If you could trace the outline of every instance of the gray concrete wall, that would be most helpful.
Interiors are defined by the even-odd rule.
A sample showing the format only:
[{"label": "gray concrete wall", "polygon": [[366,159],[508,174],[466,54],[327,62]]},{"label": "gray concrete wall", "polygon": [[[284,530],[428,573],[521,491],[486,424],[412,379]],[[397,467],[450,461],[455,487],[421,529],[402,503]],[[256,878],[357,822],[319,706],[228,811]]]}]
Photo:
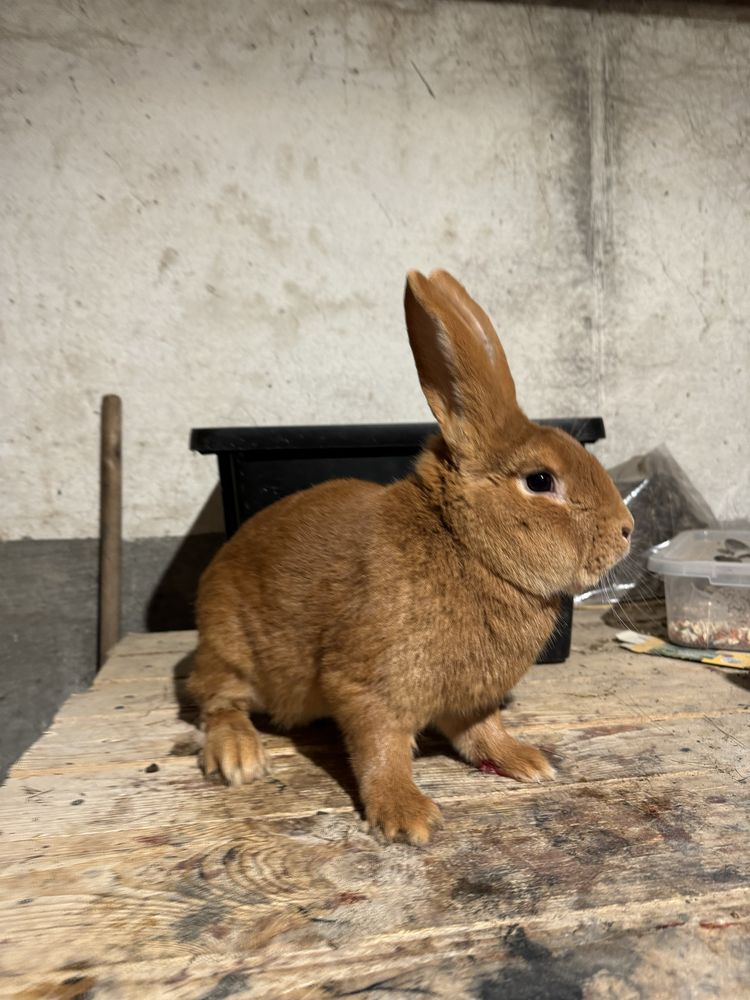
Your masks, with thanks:
[{"label": "gray concrete wall", "polygon": [[0,67],[2,86],[2,374],[3,538],[91,537],[97,533],[97,425],[100,394],[115,390],[125,399],[126,537],[179,536],[189,527],[215,480],[213,462],[188,454],[187,435],[191,425],[422,419],[426,416],[402,327],[401,294],[405,269],[443,265],[453,269],[492,313],[505,340],[528,411],[537,416],[600,412],[610,431],[601,455],[611,462],[664,440],[723,517],[747,515],[750,466],[738,462],[740,433],[748,437],[748,314],[750,24],[719,18],[632,15],[471,2],[293,0],[182,0],[87,0],[77,4],[8,0],[3,4]]},{"label": "gray concrete wall", "polygon": [[750,26],[741,10],[649,6],[650,16],[567,7],[421,0],[181,0],[5,1],[0,9],[0,134],[2,239],[0,243],[0,540],[0,560],[1,629],[0,767],[36,735],[68,691],[89,682],[94,666],[97,519],[99,399],[107,391],[123,396],[125,414],[125,625],[140,628],[187,624],[194,575],[216,540],[179,541],[198,518],[200,532],[220,528],[220,518],[202,513],[215,481],[215,463],[187,451],[191,426],[417,420],[427,418],[403,329],[401,297],[405,269],[447,266],[489,309],[505,342],[527,410],[536,417],[600,413],[609,431],[599,455],[611,463],[664,441],[722,518],[746,518],[750,493],[748,375],[750,368],[748,249],[750,242]]}]

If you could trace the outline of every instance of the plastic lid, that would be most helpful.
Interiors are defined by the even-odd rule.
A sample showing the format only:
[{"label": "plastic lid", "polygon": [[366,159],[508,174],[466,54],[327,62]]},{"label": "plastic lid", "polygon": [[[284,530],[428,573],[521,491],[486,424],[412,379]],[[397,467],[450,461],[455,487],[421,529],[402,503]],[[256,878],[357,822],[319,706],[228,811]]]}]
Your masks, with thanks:
[{"label": "plastic lid", "polygon": [[750,530],[715,529],[686,531],[679,534],[674,538],[651,549],[647,567],[652,571],[664,576],[698,577],[706,579],[715,584],[733,586],[750,586]]}]

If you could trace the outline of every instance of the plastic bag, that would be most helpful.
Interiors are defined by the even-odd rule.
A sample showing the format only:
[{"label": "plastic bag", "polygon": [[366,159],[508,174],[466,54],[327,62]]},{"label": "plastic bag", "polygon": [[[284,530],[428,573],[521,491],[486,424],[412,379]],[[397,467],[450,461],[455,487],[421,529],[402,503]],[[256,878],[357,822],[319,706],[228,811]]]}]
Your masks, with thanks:
[{"label": "plastic bag", "polygon": [[631,458],[608,471],[635,520],[629,556],[608,573],[607,580],[575,598],[575,604],[608,604],[624,602],[662,600],[664,596],[662,578],[649,572],[646,564],[649,550],[655,545],[670,539],[681,531],[717,526],[717,522],[710,508],[666,447],[662,445],[644,455]]}]

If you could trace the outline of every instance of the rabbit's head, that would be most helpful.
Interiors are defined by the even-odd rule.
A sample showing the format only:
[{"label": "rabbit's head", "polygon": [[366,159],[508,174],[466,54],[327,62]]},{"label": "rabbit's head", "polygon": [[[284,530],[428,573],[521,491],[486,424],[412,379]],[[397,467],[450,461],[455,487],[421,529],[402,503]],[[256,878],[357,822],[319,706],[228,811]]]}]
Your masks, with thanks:
[{"label": "rabbit's head", "polygon": [[628,552],[633,520],[613,483],[599,462],[576,440],[558,429],[542,427],[529,420],[517,404],[515,387],[502,346],[487,315],[450,274],[438,270],[427,277],[415,271],[408,275],[405,297],[407,328],[422,388],[441,431],[441,438],[433,441],[417,465],[417,476],[436,494],[446,524],[466,551],[482,562],[487,569],[523,589],[545,596],[558,592],[576,592],[592,585]]}]

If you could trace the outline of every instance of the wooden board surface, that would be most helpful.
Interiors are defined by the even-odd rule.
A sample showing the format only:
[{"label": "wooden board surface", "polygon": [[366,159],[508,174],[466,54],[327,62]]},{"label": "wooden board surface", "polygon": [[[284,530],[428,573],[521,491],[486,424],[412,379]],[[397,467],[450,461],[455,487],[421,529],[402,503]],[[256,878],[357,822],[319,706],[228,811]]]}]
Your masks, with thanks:
[{"label": "wooden board surface", "polygon": [[50,729],[17,764],[0,793],[0,911],[0,996],[73,1000],[162,996],[208,1000],[232,997],[316,1000],[340,997],[629,1000],[644,997],[744,998],[750,982],[750,750],[750,678],[697,664],[635,656],[618,649],[597,611],[577,612],[572,657],[565,665],[536,666],[518,687],[506,711],[507,727],[553,753],[559,776],[549,784],[526,786],[467,768],[436,739],[422,739],[415,779],[441,805],[447,825],[428,849],[383,845],[366,830],[355,807],[353,781],[334,726],[324,723],[286,736],[264,726],[274,776],[239,790],[204,782],[195,762],[200,739],[182,692],[195,634],[131,635],[120,643],[90,691],[69,698]]}]

